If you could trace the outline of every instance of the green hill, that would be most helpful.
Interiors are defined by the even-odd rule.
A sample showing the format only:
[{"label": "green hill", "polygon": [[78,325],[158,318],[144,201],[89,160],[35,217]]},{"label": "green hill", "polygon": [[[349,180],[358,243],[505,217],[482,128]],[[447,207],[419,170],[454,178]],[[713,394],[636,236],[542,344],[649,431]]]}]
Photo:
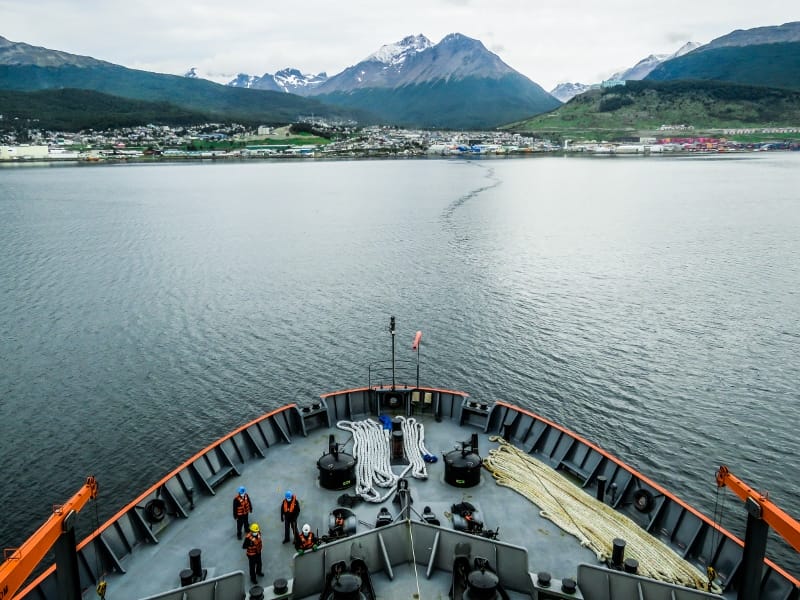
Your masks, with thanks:
[{"label": "green hill", "polygon": [[664,62],[651,72],[646,79],[656,81],[687,80],[712,80],[751,85],[800,90],[800,42],[785,42],[742,46],[732,46],[712,48],[706,50],[700,49],[680,57]]},{"label": "green hill", "polygon": [[125,98],[154,102],[168,102],[189,110],[216,115],[216,120],[237,121],[259,121],[269,125],[296,121],[300,115],[314,114],[334,118],[368,120],[368,116],[355,110],[332,107],[316,100],[279,92],[228,87],[208,81],[136,70],[96,61],[87,66],[68,64],[55,67],[26,64],[0,64],[0,90],[29,91],[66,88],[91,90]]},{"label": "green hill", "polygon": [[149,123],[164,125],[187,125],[200,124],[214,120],[210,115],[176,106],[167,102],[151,102],[127,99],[88,90],[59,89],[27,92],[0,90],[0,114],[4,115],[0,123],[0,129],[16,129],[21,126],[63,131],[78,131],[82,129],[103,129],[141,125]]},{"label": "green hill", "polygon": [[724,128],[800,126],[800,92],[787,90],[703,81],[654,82],[646,81],[628,81],[625,86],[592,90],[576,97],[555,111],[503,127],[510,130],[556,136],[585,134],[591,137],[597,136],[652,135],[662,125],[692,125],[697,132]]}]

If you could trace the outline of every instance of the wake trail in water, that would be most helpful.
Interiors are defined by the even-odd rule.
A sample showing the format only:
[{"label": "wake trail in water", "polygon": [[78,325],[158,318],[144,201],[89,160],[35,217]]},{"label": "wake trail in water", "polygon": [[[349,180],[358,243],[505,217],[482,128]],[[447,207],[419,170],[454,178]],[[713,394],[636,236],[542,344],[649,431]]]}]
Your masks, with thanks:
[{"label": "wake trail in water", "polygon": [[[469,201],[477,197],[486,191],[495,188],[501,184],[502,180],[495,176],[495,172],[494,168],[487,168],[486,171],[485,179],[491,181],[491,183],[474,189],[459,197],[452,202],[443,210],[442,217],[444,222],[453,225],[453,218],[455,213]],[[486,168],[479,165],[480,168]]]},{"label": "wake trail in water", "polygon": [[479,168],[484,168],[486,172],[485,176],[486,184],[471,190],[452,201],[443,211],[441,216],[442,228],[450,237],[451,243],[462,257],[470,254],[470,231],[458,223],[457,213],[466,205],[488,191],[500,185],[503,181],[495,175],[495,168],[487,168],[480,165],[475,165]]}]

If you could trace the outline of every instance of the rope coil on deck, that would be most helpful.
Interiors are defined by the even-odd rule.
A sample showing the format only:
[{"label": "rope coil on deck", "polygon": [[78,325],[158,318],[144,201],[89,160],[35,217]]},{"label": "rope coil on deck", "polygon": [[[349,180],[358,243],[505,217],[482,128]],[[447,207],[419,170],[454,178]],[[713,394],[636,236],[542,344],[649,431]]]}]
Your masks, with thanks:
[{"label": "rope coil on deck", "polygon": [[704,575],[662,542],[624,515],[588,494],[556,471],[496,435],[489,438],[500,445],[490,451],[482,463],[492,474],[498,485],[510,488],[525,497],[540,508],[540,515],[578,539],[582,545],[594,551],[599,561],[606,561],[611,555],[613,538],[623,538],[626,542],[626,554],[639,562],[639,575],[707,591],[707,581]]},{"label": "rope coil on deck", "polygon": [[[403,433],[404,455],[410,462],[399,475],[394,473],[391,466],[391,431],[373,419],[367,419],[360,421],[337,421],[338,428],[351,433],[353,440],[353,456],[357,458],[356,469],[356,494],[366,501],[377,503],[383,502],[394,492],[398,480],[410,472],[413,477],[419,479],[427,479],[427,469],[423,456],[430,454],[424,444],[424,426],[413,418],[399,417]],[[377,488],[389,489],[382,495]]]}]

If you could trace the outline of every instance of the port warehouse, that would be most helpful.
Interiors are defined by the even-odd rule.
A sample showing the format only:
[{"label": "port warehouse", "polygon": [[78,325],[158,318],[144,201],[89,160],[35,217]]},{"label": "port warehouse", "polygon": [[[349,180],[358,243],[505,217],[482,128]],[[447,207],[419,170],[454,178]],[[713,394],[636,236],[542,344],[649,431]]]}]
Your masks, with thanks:
[{"label": "port warehouse", "polygon": [[0,146],[0,160],[31,159],[35,159],[50,158],[50,151],[47,145],[23,145],[19,146]]}]

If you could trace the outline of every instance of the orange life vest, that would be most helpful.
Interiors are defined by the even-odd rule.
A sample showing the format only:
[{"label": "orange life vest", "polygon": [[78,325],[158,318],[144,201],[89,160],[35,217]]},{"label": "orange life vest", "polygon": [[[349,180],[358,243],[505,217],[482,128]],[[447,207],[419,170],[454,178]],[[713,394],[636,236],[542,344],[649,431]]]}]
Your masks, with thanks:
[{"label": "orange life vest", "polygon": [[247,540],[246,551],[247,556],[254,556],[260,554],[262,551],[263,543],[260,535],[256,536],[251,533],[248,533],[246,539]]},{"label": "orange life vest", "polygon": [[299,532],[297,538],[299,542],[300,549],[306,550],[307,549],[311,549],[315,543],[313,531],[306,536],[301,532]]},{"label": "orange life vest", "polygon": [[249,497],[246,493],[242,496],[236,495],[235,500],[237,503],[236,512],[237,516],[243,516],[248,514],[251,510],[251,505]]},{"label": "orange life vest", "polygon": [[296,496],[292,496],[291,503],[284,498],[282,509],[284,514],[294,514],[296,507]]}]

